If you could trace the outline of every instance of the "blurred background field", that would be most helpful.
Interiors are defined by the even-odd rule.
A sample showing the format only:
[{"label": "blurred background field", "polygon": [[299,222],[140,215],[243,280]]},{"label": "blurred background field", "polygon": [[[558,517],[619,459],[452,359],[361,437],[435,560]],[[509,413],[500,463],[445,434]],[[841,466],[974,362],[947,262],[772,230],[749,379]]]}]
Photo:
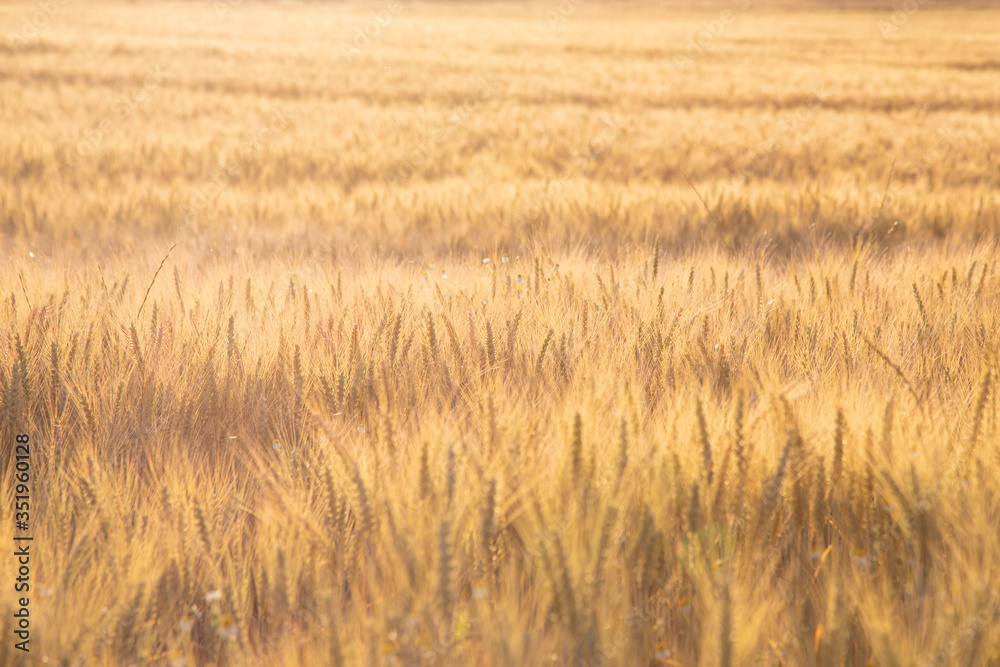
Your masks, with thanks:
[{"label": "blurred background field", "polygon": [[[0,451],[7,462],[17,432],[33,438],[33,653],[12,649],[12,593],[0,597],[0,664],[133,665],[993,665],[1000,662],[1000,442],[996,393],[1000,285],[995,252],[1000,210],[1000,8],[980,5],[820,3],[433,3],[70,2],[0,3]],[[2,502],[13,503],[13,469],[4,463]]]},{"label": "blurred background field", "polygon": [[[996,230],[1000,88],[994,11],[943,11],[921,6],[896,28],[892,11],[785,11],[734,2],[698,12],[648,6],[609,7],[600,3],[503,5],[399,2],[396,14],[383,5],[207,3],[60,4],[33,40],[13,41],[33,5],[5,5],[1,166],[5,185],[0,218],[5,236],[70,247],[125,234],[269,231],[301,230],[325,239],[373,242],[383,248],[464,249],[603,239],[749,242],[764,236],[787,240],[850,240],[878,210],[892,164],[896,163],[885,218],[901,220],[889,238],[976,238]],[[240,167],[216,193],[212,180],[230,162]],[[711,225],[685,174],[708,201],[718,223]],[[390,18],[385,28],[373,23],[379,11]]]}]

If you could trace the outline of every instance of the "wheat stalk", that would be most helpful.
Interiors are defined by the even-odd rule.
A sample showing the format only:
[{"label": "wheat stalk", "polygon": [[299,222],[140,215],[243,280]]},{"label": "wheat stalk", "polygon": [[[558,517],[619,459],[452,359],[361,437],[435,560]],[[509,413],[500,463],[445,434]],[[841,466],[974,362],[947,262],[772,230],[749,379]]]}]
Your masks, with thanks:
[{"label": "wheat stalk", "polygon": [[546,351],[550,342],[554,334],[554,330],[550,328],[544,340],[536,361],[535,369],[534,373],[536,377],[540,376],[542,371],[542,367]]}]

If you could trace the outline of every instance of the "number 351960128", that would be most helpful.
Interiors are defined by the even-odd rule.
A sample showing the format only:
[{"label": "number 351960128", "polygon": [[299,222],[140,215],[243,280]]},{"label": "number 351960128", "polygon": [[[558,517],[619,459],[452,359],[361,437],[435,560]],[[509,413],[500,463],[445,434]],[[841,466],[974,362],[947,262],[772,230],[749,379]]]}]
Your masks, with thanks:
[{"label": "number 351960128", "polygon": [[16,521],[28,521],[29,497],[29,488],[28,483],[30,479],[29,443],[30,439],[27,434],[18,434],[15,439],[16,443],[15,453],[16,465],[15,478],[17,482],[15,490],[16,495],[15,499]]}]

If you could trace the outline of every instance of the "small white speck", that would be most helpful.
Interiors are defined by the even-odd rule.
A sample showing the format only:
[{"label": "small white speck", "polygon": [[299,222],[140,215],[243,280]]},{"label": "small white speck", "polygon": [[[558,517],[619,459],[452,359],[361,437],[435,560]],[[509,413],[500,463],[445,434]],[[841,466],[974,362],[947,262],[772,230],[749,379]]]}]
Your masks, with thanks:
[{"label": "small white speck", "polygon": [[488,264],[490,263],[490,259],[488,258],[484,258],[482,261],[483,264]]},{"label": "small white speck", "polygon": [[357,431],[360,433],[364,433],[366,432],[366,428],[363,426],[359,427],[358,426]]}]

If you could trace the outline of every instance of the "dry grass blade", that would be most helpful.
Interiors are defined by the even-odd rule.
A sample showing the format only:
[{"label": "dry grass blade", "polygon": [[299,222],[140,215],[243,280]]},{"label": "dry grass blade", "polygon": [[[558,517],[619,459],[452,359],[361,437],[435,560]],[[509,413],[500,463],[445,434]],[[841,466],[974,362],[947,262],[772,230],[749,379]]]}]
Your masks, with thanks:
[{"label": "dry grass blade", "polygon": [[172,251],[176,246],[178,244],[174,243],[163,257],[151,281],[144,294],[144,296],[136,315],[135,320],[138,320],[144,307],[151,289],[155,283],[156,279],[170,255]]}]

